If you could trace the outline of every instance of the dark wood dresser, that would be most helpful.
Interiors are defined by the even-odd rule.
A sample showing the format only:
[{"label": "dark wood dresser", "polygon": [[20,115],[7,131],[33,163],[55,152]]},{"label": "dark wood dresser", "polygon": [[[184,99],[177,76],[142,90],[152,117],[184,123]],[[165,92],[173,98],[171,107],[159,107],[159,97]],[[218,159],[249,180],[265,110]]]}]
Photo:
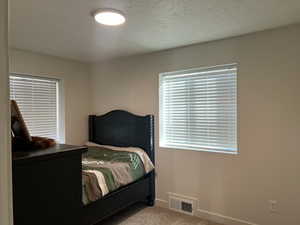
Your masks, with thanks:
[{"label": "dark wood dresser", "polygon": [[82,174],[81,159],[82,153],[88,150],[84,147],[73,146],[67,145],[57,145],[51,148],[29,152],[17,152],[13,153],[13,190],[14,222],[15,225],[75,225],[80,223],[80,210],[79,206],[82,205]]}]

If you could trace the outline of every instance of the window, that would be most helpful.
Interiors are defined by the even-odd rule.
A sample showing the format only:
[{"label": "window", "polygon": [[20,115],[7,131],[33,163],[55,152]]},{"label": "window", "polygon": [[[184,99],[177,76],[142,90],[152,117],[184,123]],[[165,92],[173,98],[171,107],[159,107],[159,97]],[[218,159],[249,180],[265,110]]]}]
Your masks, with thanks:
[{"label": "window", "polygon": [[160,147],[170,148],[209,151],[216,152],[237,153],[237,69],[235,64],[231,65],[218,66],[210,68],[204,68],[173,72],[164,73],[160,74]]},{"label": "window", "polygon": [[39,136],[51,138],[58,140],[60,139],[59,119],[59,100],[58,96],[59,92],[59,81],[55,79],[42,78],[38,77],[24,75],[20,75],[12,74],[10,77],[10,98],[16,100],[18,104],[29,130],[32,136]]}]

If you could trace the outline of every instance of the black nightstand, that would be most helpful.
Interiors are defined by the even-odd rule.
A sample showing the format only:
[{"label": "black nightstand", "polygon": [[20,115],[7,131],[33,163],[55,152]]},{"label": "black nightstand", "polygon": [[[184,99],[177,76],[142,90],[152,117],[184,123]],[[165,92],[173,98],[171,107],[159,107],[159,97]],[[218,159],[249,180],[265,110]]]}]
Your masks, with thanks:
[{"label": "black nightstand", "polygon": [[88,150],[86,147],[82,147],[66,145],[57,145],[51,148],[29,152],[17,152],[13,153],[13,193],[14,215],[14,225],[75,225],[80,223],[80,207],[82,204],[82,168],[81,163],[82,153]]}]

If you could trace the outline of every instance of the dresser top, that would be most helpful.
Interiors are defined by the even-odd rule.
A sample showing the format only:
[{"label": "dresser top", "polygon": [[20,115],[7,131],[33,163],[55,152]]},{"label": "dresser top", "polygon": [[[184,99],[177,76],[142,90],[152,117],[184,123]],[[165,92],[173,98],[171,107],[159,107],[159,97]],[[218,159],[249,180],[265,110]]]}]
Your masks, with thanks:
[{"label": "dresser top", "polygon": [[41,160],[50,158],[54,157],[58,157],[69,154],[73,154],[76,153],[81,154],[86,151],[87,151],[87,147],[83,146],[75,146],[62,144],[58,144],[53,147],[52,147],[45,149],[31,151],[17,152],[13,152],[12,155],[13,163],[26,162],[31,162],[37,160]]}]

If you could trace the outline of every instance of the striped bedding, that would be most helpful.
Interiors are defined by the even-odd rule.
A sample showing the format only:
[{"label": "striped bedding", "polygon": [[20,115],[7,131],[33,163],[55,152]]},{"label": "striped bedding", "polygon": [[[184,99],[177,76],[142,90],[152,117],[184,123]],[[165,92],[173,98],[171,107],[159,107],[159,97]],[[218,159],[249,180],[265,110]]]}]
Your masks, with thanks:
[{"label": "striped bedding", "polygon": [[83,186],[82,190],[83,194],[83,203],[86,205],[101,198],[111,192],[123,186],[131,183],[137,180],[153,170],[154,166],[146,153],[142,149],[130,147],[128,148],[123,148],[111,146],[97,145],[93,143],[88,143],[88,152],[83,155],[82,164],[83,171],[82,174]]}]

